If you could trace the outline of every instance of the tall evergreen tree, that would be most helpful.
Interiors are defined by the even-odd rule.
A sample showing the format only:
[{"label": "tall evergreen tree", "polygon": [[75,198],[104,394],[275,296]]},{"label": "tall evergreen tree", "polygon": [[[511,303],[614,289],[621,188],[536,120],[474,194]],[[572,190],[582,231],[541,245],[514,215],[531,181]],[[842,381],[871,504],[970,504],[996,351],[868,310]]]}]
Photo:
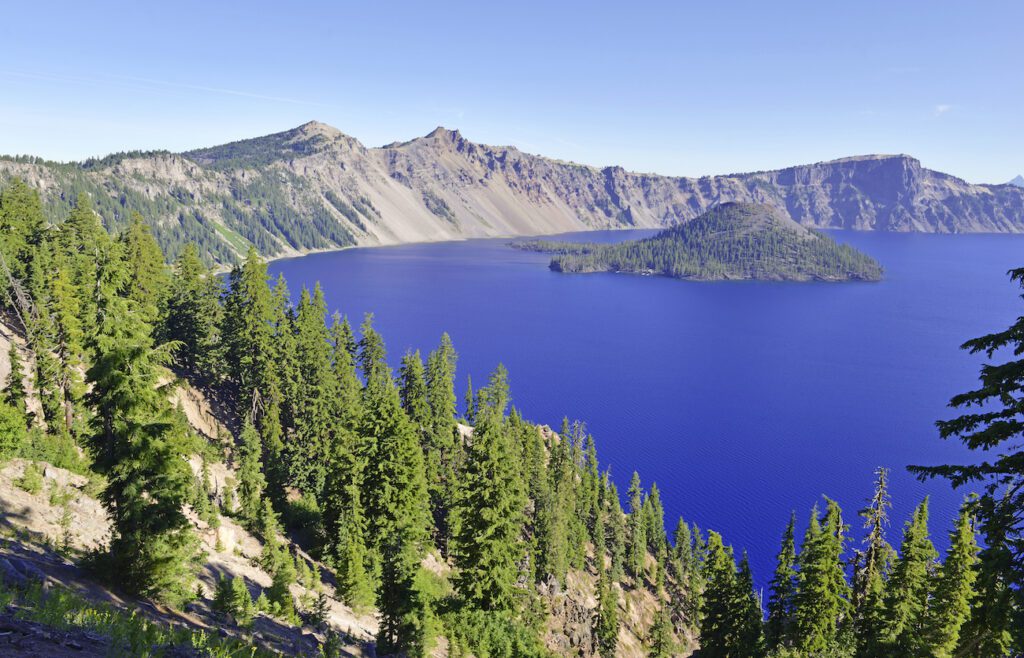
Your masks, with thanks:
[{"label": "tall evergreen tree", "polygon": [[747,555],[744,553],[737,575],[736,583],[737,589],[736,596],[739,602],[737,613],[739,626],[737,655],[744,656],[762,656],[765,652],[765,647],[763,615],[759,598],[755,590],[753,577]]},{"label": "tall evergreen tree", "polygon": [[846,542],[846,527],[842,520],[840,508],[835,501],[827,499],[827,509],[820,520],[815,506],[799,557],[799,571],[795,607],[792,642],[801,651],[813,654],[835,650],[839,645],[839,626],[849,618],[848,588],[844,574],[842,560]]},{"label": "tall evergreen tree", "polygon": [[731,548],[724,545],[719,534],[713,531],[708,533],[706,571],[707,583],[702,614],[703,618],[700,635],[701,655],[710,658],[728,658],[740,655],[742,628],[742,601],[737,597],[738,589],[736,567]]},{"label": "tall evergreen tree", "polygon": [[854,563],[852,597],[855,631],[857,643],[857,655],[866,658],[878,655],[884,651],[886,625],[885,582],[889,575],[894,552],[884,536],[889,525],[888,510],[891,506],[888,493],[888,469],[877,468],[874,494],[867,507],[860,512],[867,534],[864,540],[864,548],[856,552]]},{"label": "tall evergreen tree", "polygon": [[161,365],[169,360],[169,349],[153,347],[149,326],[142,320],[130,301],[119,296],[125,273],[115,252],[98,264],[96,332],[91,343],[95,359],[87,374],[91,387],[90,401],[96,411],[90,441],[95,466],[108,479],[102,498],[112,522],[112,537],[110,545],[111,575],[131,591],[176,602],[189,595],[196,559],[196,541],[182,507],[188,499],[192,476],[185,458],[188,451],[183,421],[175,414],[158,384]]},{"label": "tall evergreen tree", "polygon": [[160,339],[179,342],[174,358],[177,364],[201,383],[216,383],[224,373],[223,356],[220,332],[222,309],[220,302],[222,287],[220,279],[207,270],[200,259],[198,248],[193,242],[185,246],[174,265],[159,329]]},{"label": "tall evergreen tree", "polygon": [[629,532],[628,567],[636,582],[636,587],[641,587],[643,583],[647,550],[647,542],[646,533],[647,525],[644,521],[643,508],[643,492],[639,475],[634,470],[628,492],[630,509],[629,514]]},{"label": "tall evergreen tree", "polygon": [[139,213],[133,213],[129,227],[119,236],[119,240],[128,274],[126,282],[125,295],[134,302],[146,321],[152,323],[156,321],[170,285],[170,273],[165,263],[164,255],[148,227]]},{"label": "tall evergreen tree", "polygon": [[448,333],[443,333],[439,347],[428,356],[425,375],[426,393],[429,414],[424,443],[427,477],[434,523],[437,530],[437,542],[443,553],[447,553],[447,545],[452,535],[448,517],[449,501],[454,500],[457,488],[457,475],[462,463],[463,453],[461,437],[456,427],[457,401],[454,388],[457,356]]},{"label": "tall evergreen tree", "polygon": [[950,533],[950,547],[940,571],[928,613],[926,628],[927,644],[931,654],[939,658],[951,658],[957,654],[961,629],[968,619],[971,611],[972,600],[975,596],[974,585],[977,575],[976,568],[978,551],[970,505],[964,503],[953,529]]},{"label": "tall evergreen tree", "polygon": [[[25,281],[28,277],[35,250],[43,238],[46,222],[38,192],[19,178],[14,178],[0,194],[0,254],[12,278],[18,281]],[[8,295],[10,282],[0,270],[0,291],[5,291],[0,297],[0,303],[11,305],[13,298]]]},{"label": "tall evergreen tree", "polygon": [[664,509],[660,497],[660,493],[656,483],[652,483],[650,491],[644,501],[642,508],[643,513],[644,533],[647,540],[647,549],[655,556],[660,555],[666,550],[667,542],[664,524]]},{"label": "tall evergreen tree", "polygon": [[[955,486],[976,482],[985,487],[975,509],[985,549],[981,553],[979,596],[967,633],[969,637],[968,655],[998,656],[1024,652],[1024,552],[1020,548],[1024,543],[1024,450],[1021,441],[1024,431],[1024,314],[1008,328],[967,341],[961,347],[973,354],[984,354],[990,362],[998,353],[1009,358],[1001,363],[986,363],[981,368],[978,388],[955,396],[949,403],[952,408],[967,410],[960,417],[937,422],[941,438],[959,440],[972,450],[985,452],[986,457],[973,460],[968,464],[910,468],[922,478],[945,477]],[[1009,271],[1010,279],[1024,287],[1024,267]]]},{"label": "tall evergreen tree", "polygon": [[295,432],[293,439],[287,443],[291,481],[302,490],[320,496],[326,479],[328,458],[333,437],[335,421],[331,416],[331,397],[338,392],[333,370],[331,341],[325,321],[326,305],[321,288],[317,283],[312,295],[304,288],[301,294],[294,321],[295,349],[295,383],[292,403]]},{"label": "tall evergreen tree", "polygon": [[258,522],[261,510],[266,481],[263,471],[261,439],[258,432],[250,420],[246,419],[239,437],[238,459],[236,463],[238,483],[239,515],[247,524],[249,528],[254,528]]},{"label": "tall evergreen tree", "polygon": [[28,413],[26,404],[27,394],[24,382],[23,367],[18,346],[11,340],[8,355],[10,370],[3,391],[2,401],[16,410],[26,418]]},{"label": "tall evergreen tree", "polygon": [[899,551],[899,557],[894,564],[892,575],[887,584],[886,599],[886,651],[889,656],[910,658],[923,655],[926,650],[926,632],[928,605],[936,568],[937,553],[929,537],[928,526],[928,502],[927,498],[915,509],[912,519],[906,523]]},{"label": "tall evergreen tree", "polygon": [[332,357],[335,384],[337,389],[334,395],[334,411],[335,417],[342,427],[351,430],[357,429],[362,413],[362,385],[357,376],[355,363],[356,345],[352,330],[347,318],[341,318],[335,313],[330,332],[333,346]]},{"label": "tall evergreen tree", "polygon": [[429,426],[431,413],[427,397],[427,389],[424,366],[419,351],[413,352],[409,351],[403,356],[399,369],[399,391],[402,407],[421,435],[425,435]]},{"label": "tall evergreen tree", "polygon": [[793,621],[797,584],[795,533],[795,512],[792,516],[783,534],[781,546],[777,558],[777,565],[770,584],[770,593],[768,605],[768,616],[765,633],[768,648],[773,649],[783,646],[786,639],[792,637],[791,625]]},{"label": "tall evergreen tree", "polygon": [[461,477],[463,483],[455,509],[457,533],[454,544],[455,563],[460,569],[455,583],[461,596],[475,607],[485,610],[512,610],[519,605],[519,591],[516,585],[520,575],[520,564],[526,552],[522,541],[526,500],[505,413],[509,401],[507,371],[500,364],[491,377],[488,386],[478,392],[478,408],[473,437],[469,444]]}]

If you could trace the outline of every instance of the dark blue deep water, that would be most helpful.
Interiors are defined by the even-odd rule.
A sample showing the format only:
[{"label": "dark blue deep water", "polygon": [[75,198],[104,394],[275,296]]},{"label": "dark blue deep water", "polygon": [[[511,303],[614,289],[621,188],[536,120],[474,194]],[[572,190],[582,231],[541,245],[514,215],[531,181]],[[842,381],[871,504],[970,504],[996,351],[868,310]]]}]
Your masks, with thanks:
[{"label": "dark blue deep water", "polygon": [[[1005,272],[1024,263],[1024,236],[985,235],[951,236],[834,232],[833,236],[878,258],[887,271],[881,283],[702,283],[613,274],[563,275],[547,270],[547,256],[508,249],[506,239],[349,250],[274,262],[270,270],[284,273],[293,291],[321,280],[330,310],[347,314],[355,323],[372,310],[395,364],[406,349],[433,350],[442,331],[450,332],[460,356],[457,392],[461,398],[468,373],[478,385],[499,361],[509,368],[514,402],[527,418],[557,427],[563,416],[585,421],[623,492],[634,469],[661,489],[670,532],[678,516],[718,531],[739,550],[748,550],[759,583],[769,579],[780,535],[792,509],[803,526],[811,507],[824,494],[838,500],[859,541],[858,510],[871,492],[874,467],[892,468],[893,524],[889,540],[897,545],[902,522],[924,495],[931,495],[933,536],[942,550],[949,524],[964,492],[953,492],[945,482],[917,483],[903,467],[965,459],[963,447],[939,440],[933,421],[948,416],[947,399],[975,383],[980,360],[957,349],[964,340],[1008,325],[1024,308]],[[624,240],[630,233],[585,234],[588,239]]]}]

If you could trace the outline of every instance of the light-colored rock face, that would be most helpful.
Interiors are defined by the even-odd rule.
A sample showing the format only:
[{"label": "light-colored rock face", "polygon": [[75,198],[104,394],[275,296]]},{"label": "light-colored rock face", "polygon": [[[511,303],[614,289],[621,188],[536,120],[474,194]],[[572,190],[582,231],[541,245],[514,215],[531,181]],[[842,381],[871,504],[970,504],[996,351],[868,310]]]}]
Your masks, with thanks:
[{"label": "light-colored rock face", "polygon": [[68,205],[59,192],[70,184],[89,191],[108,224],[122,226],[135,209],[156,225],[157,238],[170,247],[189,239],[200,240],[221,261],[253,244],[266,255],[287,255],[337,247],[495,236],[547,234],[573,230],[667,226],[691,219],[717,203],[732,201],[772,204],[804,226],[896,231],[953,232],[1024,232],[1024,189],[1008,185],[982,186],[923,168],[918,160],[904,155],[862,156],[772,171],[697,178],[681,178],[628,172],[618,167],[597,168],[552,160],[507,147],[486,146],[466,140],[459,132],[440,128],[411,141],[371,149],[327,124],[311,122],[290,131],[183,154],[128,154],[77,165],[0,160],[0,179],[20,176],[42,189],[52,215],[59,218]]}]

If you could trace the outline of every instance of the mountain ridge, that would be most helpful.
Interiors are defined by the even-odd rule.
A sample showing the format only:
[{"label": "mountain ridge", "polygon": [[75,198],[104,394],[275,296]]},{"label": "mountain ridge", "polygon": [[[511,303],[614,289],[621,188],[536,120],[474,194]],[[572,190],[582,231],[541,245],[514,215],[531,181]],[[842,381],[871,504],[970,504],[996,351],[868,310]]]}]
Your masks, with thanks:
[{"label": "mountain ridge", "polygon": [[772,170],[690,178],[633,172],[614,165],[601,167],[551,159],[509,146],[481,145],[442,125],[421,137],[371,148],[330,125],[313,120],[290,130],[179,153],[160,151],[121,153],[77,163],[52,163],[29,157],[0,158],[0,181],[20,176],[42,192],[49,216],[59,222],[78,193],[86,193],[112,230],[126,225],[137,211],[153,226],[159,243],[173,256],[186,241],[196,241],[210,261],[231,262],[252,245],[269,258],[342,247],[504,236],[543,235],[579,230],[630,228],[664,228],[692,219],[716,204],[732,201],[770,204],[806,227],[951,233],[976,232],[1024,233],[1024,189],[1006,185],[974,185],[952,175],[927,169],[911,155],[868,154]]}]

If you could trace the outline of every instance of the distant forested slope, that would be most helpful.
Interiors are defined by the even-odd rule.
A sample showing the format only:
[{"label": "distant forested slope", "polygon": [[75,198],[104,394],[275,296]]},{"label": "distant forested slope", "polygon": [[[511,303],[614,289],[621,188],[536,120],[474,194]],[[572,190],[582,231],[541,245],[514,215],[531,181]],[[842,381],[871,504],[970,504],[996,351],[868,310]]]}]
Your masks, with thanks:
[{"label": "distant forested slope", "polygon": [[79,193],[86,193],[109,230],[123,230],[136,212],[144,217],[161,247],[175,258],[187,242],[196,242],[205,262],[233,263],[253,245],[264,257],[283,256],[354,245],[371,245],[481,237],[542,235],[578,230],[629,228],[664,228],[688,221],[724,202],[764,203],[807,227],[953,233],[957,232],[1024,232],[1024,188],[1008,185],[974,185],[952,176],[924,168],[918,160],[904,155],[869,155],[770,171],[691,178],[632,173],[618,167],[593,167],[547,159],[511,147],[479,145],[443,127],[413,140],[371,149],[328,125],[312,122],[288,131],[179,154],[162,151],[123,153],[77,163],[57,163],[26,156],[0,158],[0,183],[19,177],[41,192],[47,217],[54,223],[66,217]]},{"label": "distant forested slope", "polygon": [[798,225],[770,205],[727,203],[712,209],[694,220],[666,230],[650,238],[613,244],[532,241],[515,245],[522,249],[555,253],[550,266],[553,270],[570,273],[615,272],[660,275],[684,279],[709,280],[748,279],[807,281],[879,280],[883,270],[876,261],[851,247],[839,244],[826,236]]}]

